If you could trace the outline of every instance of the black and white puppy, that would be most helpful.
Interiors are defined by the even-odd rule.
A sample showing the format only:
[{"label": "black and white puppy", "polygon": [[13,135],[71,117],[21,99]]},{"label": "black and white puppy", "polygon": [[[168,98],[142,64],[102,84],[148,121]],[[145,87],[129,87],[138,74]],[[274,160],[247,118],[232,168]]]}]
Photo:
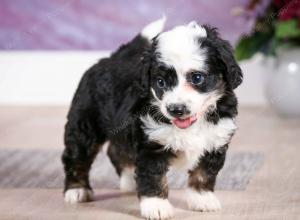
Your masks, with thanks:
[{"label": "black and white puppy", "polygon": [[228,42],[221,39],[215,29],[208,26],[201,26],[194,22],[162,32],[165,19],[161,19],[145,27],[143,31],[129,43],[121,47],[108,58],[102,59],[85,73],[74,96],[65,129],[65,148],[62,158],[66,175],[64,195],[65,201],[70,203],[83,202],[92,199],[92,191],[89,181],[89,171],[93,161],[100,148],[106,141],[109,145],[108,154],[120,178],[120,189],[126,191],[137,190],[142,216],[148,219],[165,219],[173,216],[173,209],[168,200],[168,188],[166,174],[171,166],[180,168],[188,172],[188,184],[186,198],[189,209],[200,211],[212,211],[220,209],[220,204],[213,192],[217,174],[223,166],[228,145],[236,129],[235,120],[237,113],[237,100],[233,91],[242,81],[242,73],[232,54],[232,49]]}]

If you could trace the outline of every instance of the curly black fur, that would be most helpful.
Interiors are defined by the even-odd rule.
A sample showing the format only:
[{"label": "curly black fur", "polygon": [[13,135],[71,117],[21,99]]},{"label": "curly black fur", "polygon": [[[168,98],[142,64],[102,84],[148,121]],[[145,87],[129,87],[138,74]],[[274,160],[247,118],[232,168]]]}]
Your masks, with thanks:
[{"label": "curly black fur", "polygon": [[[159,113],[157,108],[151,104],[153,97],[150,91],[151,72],[157,68],[155,61],[155,44],[151,46],[149,42],[139,35],[130,42],[123,46],[109,57],[101,60],[87,71],[82,78],[74,97],[69,111],[65,128],[65,149],[62,156],[65,172],[65,190],[80,187],[91,189],[89,182],[89,171],[100,146],[106,141],[110,141],[110,146],[108,154],[119,175],[125,166],[136,166],[137,191],[139,196],[156,196],[165,198],[169,194],[165,175],[168,170],[170,160],[176,156],[173,152],[164,150],[160,144],[149,141],[145,134],[139,116],[149,114],[157,121],[170,124],[169,120]],[[237,114],[237,100],[232,90],[241,83],[242,74],[240,69],[233,57],[230,45],[219,37],[215,29],[205,26],[209,37],[200,39],[201,46],[208,49],[207,67],[213,72],[221,72],[226,82],[226,89],[221,99],[218,101],[216,111],[208,113],[206,117],[208,121],[216,124],[220,118],[234,118]],[[191,176],[190,184],[199,190],[204,189],[213,190],[216,175],[223,165],[227,146],[216,151],[207,152],[200,161],[198,167],[207,178],[207,183],[196,183]],[[198,173],[196,169],[190,172]]]}]

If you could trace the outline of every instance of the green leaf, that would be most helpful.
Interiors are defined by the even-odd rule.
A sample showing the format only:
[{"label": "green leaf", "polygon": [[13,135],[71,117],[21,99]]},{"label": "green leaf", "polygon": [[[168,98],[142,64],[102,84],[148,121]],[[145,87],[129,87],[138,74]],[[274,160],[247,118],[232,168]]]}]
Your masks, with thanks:
[{"label": "green leaf", "polygon": [[235,56],[238,61],[239,61],[250,58],[262,48],[268,42],[272,35],[273,34],[269,33],[256,32],[250,36],[245,36],[241,38],[237,45],[235,49]]},{"label": "green leaf", "polygon": [[294,19],[286,21],[282,21],[278,22],[275,24],[275,35],[278,39],[295,38],[300,38],[300,29],[298,26],[298,21]]}]

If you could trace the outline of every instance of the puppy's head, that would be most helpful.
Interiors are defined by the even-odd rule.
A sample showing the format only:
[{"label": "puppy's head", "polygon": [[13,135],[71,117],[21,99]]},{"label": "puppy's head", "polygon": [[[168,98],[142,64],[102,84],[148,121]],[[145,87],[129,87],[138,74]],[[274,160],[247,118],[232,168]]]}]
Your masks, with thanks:
[{"label": "puppy's head", "polygon": [[215,29],[208,26],[200,26],[196,22],[192,22],[184,26],[178,26],[171,30],[160,34],[153,40],[151,54],[151,64],[146,78],[150,81],[149,86],[155,101],[154,102],[160,109],[164,116],[170,119],[175,126],[184,129],[190,126],[207,112],[214,109],[218,100],[226,91],[235,89],[242,81],[242,73],[233,56],[232,49],[229,43],[221,39]]}]

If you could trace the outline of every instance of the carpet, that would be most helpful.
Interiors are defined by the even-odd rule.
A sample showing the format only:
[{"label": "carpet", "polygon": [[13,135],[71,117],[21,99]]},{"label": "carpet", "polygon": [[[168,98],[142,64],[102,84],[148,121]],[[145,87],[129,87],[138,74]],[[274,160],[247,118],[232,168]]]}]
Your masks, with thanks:
[{"label": "carpet", "polygon": [[[0,188],[63,188],[63,169],[60,159],[61,155],[61,151],[41,150],[0,150]],[[263,165],[264,158],[263,154],[250,152],[231,152],[229,151],[224,167],[219,174],[217,180],[216,189],[221,190],[245,190],[249,182],[258,169]],[[119,184],[118,176],[117,175],[107,156],[103,153],[99,153],[93,165],[90,176],[92,188],[118,188]],[[172,170],[168,174],[168,179],[170,188],[180,188],[185,187],[187,175],[184,173]]]}]

